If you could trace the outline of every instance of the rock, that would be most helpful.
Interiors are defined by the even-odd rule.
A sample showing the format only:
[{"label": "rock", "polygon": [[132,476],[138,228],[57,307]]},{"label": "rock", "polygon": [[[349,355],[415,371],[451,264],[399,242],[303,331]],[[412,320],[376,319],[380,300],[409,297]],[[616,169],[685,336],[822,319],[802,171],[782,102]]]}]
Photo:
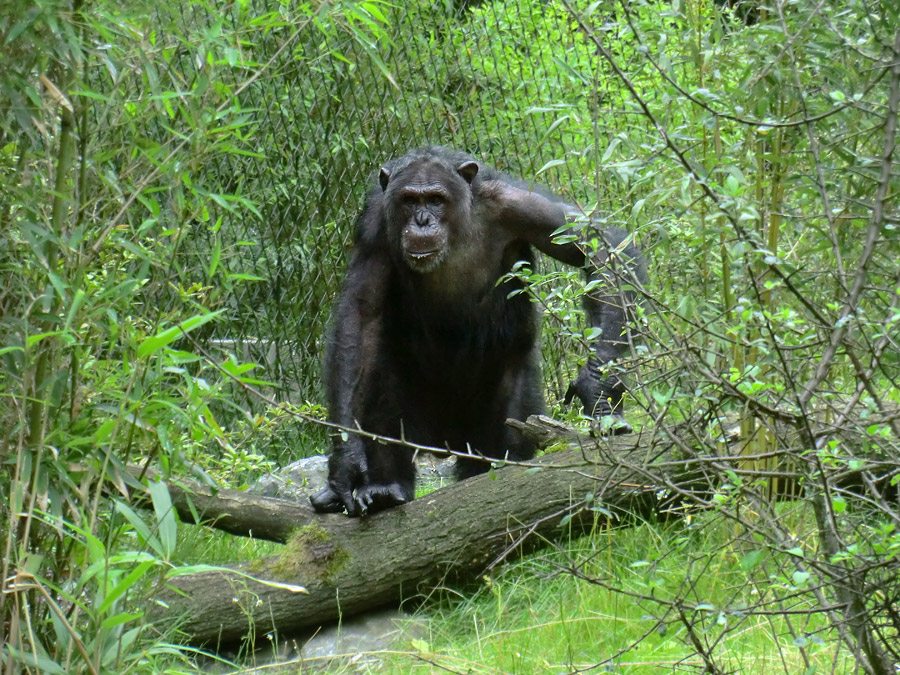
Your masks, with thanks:
[{"label": "rock", "polygon": [[[243,666],[240,671],[246,675],[292,675],[299,672],[326,670],[335,667],[348,667],[353,670],[339,672],[366,673],[379,672],[379,651],[402,648],[413,640],[420,639],[426,634],[426,620],[395,609],[384,609],[324,627],[311,634],[274,640],[270,634],[266,636],[272,642],[250,654],[224,651],[217,656]],[[206,673],[233,673],[232,665],[210,660],[200,665]]]},{"label": "rock", "polygon": [[449,458],[422,452],[416,456],[417,474],[417,487],[419,492],[424,491],[429,492],[455,481],[454,469],[455,465],[455,458]]},{"label": "rock", "polygon": [[424,633],[423,619],[413,619],[407,614],[401,611],[389,609],[368,614],[345,621],[340,625],[334,625],[321,630],[310,637],[301,647],[299,655],[302,660],[327,660],[340,658],[358,661],[361,656],[368,659],[377,658],[377,654],[370,653],[397,647],[400,641],[408,641]]},{"label": "rock", "polygon": [[327,464],[327,456],[313,456],[298,460],[274,472],[262,476],[256,484],[250,487],[249,491],[260,495],[285,499],[293,501],[304,501],[312,494],[316,493],[326,484],[328,471]]},{"label": "rock", "polygon": [[[328,468],[326,456],[319,455],[298,460],[274,472],[264,475],[248,490],[252,493],[294,501],[304,501],[324,487],[327,481]],[[455,460],[423,452],[417,455],[416,460],[418,475],[417,487],[428,491],[436,489],[455,480],[453,472]]]}]

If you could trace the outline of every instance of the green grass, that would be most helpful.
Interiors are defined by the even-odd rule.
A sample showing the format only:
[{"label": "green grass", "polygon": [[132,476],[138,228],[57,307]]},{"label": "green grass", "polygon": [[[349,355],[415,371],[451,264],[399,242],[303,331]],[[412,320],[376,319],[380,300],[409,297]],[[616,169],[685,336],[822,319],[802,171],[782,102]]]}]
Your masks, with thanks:
[{"label": "green grass", "polygon": [[264,556],[276,554],[283,549],[283,545],[268,541],[234,536],[221,531],[201,526],[181,525],[178,530],[178,543],[177,550],[180,564],[195,564],[222,565],[235,562],[254,560]]},{"label": "green grass", "polygon": [[[741,554],[726,544],[735,536],[730,525],[706,517],[690,523],[646,524],[634,528],[605,531],[580,539],[559,550],[537,554],[509,566],[475,592],[462,597],[448,594],[424,603],[419,612],[429,617],[427,638],[408,641],[408,651],[387,655],[381,672],[396,673],[464,672],[469,673],[535,673],[594,672],[643,673],[703,671],[703,662],[692,647],[685,627],[666,606],[649,598],[667,600],[681,596],[686,604],[709,604],[694,632],[703,643],[715,646],[713,653],[720,667],[742,673],[803,672],[815,665],[818,672],[830,672],[835,657],[833,635],[823,633],[811,642],[802,636],[822,628],[821,620],[799,620],[793,635],[780,617],[746,616],[729,611],[757,602],[770,584],[762,571],[754,580],[742,569]],[[806,663],[795,641],[806,644]]]},{"label": "green grass", "polygon": [[[739,609],[772,597],[777,578],[772,560],[746,571],[742,563],[747,549],[737,548],[735,526],[710,513],[662,524],[648,523],[629,528],[605,529],[501,567],[473,588],[440,588],[418,603],[409,634],[393,651],[374,654],[375,660],[333,663],[322,672],[338,675],[381,672],[400,675],[445,672],[469,674],[603,672],[636,674],[666,672],[703,672],[703,663],[670,601],[680,600],[687,606],[707,605],[692,614],[696,639],[710,647],[719,668],[744,674],[842,672],[851,667],[844,653],[835,654],[836,635],[826,630],[822,617],[801,615],[794,619],[793,633],[783,616],[741,614]],[[279,545],[242,540],[197,528],[183,528],[182,552],[214,564],[276,552]],[[784,517],[792,519],[801,538],[808,534],[809,515],[803,508],[785,505]],[[276,673],[304,673],[296,663],[265,671]],[[794,603],[791,609],[810,609],[808,604]],[[805,661],[799,644],[805,645]]]}]

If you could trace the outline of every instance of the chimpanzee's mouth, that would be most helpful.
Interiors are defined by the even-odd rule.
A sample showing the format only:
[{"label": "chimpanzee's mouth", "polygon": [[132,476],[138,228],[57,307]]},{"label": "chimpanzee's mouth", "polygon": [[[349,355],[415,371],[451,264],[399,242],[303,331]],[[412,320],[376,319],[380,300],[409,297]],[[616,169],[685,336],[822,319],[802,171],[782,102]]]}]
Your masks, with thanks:
[{"label": "chimpanzee's mouth", "polygon": [[405,255],[408,267],[417,273],[424,274],[431,272],[438,268],[442,263],[445,257],[445,251],[439,247],[435,249],[413,251],[407,250]]}]

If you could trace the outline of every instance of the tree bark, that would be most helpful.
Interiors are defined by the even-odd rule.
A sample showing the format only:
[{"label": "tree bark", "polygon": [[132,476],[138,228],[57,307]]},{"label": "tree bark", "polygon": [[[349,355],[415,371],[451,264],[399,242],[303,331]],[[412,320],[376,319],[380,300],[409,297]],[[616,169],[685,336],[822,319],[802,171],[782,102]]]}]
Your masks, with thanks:
[{"label": "tree bark", "polygon": [[[693,465],[675,460],[672,479],[645,485],[643,468],[654,464],[653,475],[660,477],[659,459],[671,454],[671,450],[635,435],[588,441],[591,446],[551,453],[534,462],[535,466],[509,466],[440,489],[410,503],[363,518],[316,514],[307,505],[225,491],[191,495],[173,488],[173,500],[182,516],[192,518],[187,499],[204,518],[214,513],[217,527],[287,542],[282,554],[234,567],[234,571],[214,571],[174,578],[160,599],[167,605],[166,617],[183,618],[182,629],[192,644],[220,645],[234,642],[255,631],[258,636],[275,629],[284,632],[298,631],[406,598],[441,582],[475,580],[495,563],[599,525],[616,524],[634,516],[648,517],[658,508],[657,493],[667,484],[684,486],[703,478]],[[305,595],[241,576],[303,586]]]},{"label": "tree bark", "polygon": [[292,531],[316,521],[319,517],[309,504],[228,489],[215,489],[183,478],[179,483],[170,483],[168,487],[173,506],[183,522],[201,524],[236,535],[286,544]]}]

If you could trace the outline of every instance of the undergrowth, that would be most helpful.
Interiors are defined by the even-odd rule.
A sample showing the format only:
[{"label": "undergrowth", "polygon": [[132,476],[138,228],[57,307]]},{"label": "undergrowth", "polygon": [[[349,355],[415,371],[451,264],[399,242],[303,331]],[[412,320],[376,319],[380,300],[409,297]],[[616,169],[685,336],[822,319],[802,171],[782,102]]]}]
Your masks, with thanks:
[{"label": "undergrowth", "polygon": [[[409,621],[397,619],[401,636],[392,650],[339,656],[331,660],[294,661],[266,666],[265,673],[301,673],[315,663],[316,671],[337,675],[356,673],[407,674],[441,672],[480,674],[509,673],[621,673],[696,672],[704,670],[692,641],[697,635],[709,647],[715,646],[719,665],[744,674],[783,672],[849,672],[851,658],[828,633],[827,622],[807,604],[787,599],[784,607],[808,614],[800,631],[770,612],[754,613],[751,609],[765,596],[784,589],[783,581],[763,567],[747,566],[749,544],[743,546],[733,524],[712,513],[689,514],[664,522],[645,522],[630,528],[599,527],[595,532],[498,568],[491,576],[483,576],[477,588],[442,587],[407,602]],[[815,546],[814,520],[807,507],[784,503],[779,508],[799,541]],[[682,623],[673,604],[692,617],[705,614],[702,631],[691,634]],[[228,552],[252,557],[262,552],[257,544],[239,549],[219,538],[224,563]],[[263,650],[250,658],[256,665],[274,659]],[[208,558],[217,547],[211,544],[200,553]],[[234,672],[255,672],[235,666]]]}]

